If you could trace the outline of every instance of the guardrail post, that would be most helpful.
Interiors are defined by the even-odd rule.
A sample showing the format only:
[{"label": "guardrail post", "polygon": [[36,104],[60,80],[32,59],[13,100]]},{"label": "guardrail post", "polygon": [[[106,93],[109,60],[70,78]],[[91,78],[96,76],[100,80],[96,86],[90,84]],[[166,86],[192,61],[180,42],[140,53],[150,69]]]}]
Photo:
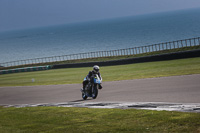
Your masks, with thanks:
[{"label": "guardrail post", "polygon": [[193,41],[194,39],[194,46],[196,46],[196,42],[194,37]]},{"label": "guardrail post", "polygon": [[155,51],[159,51],[157,49],[157,45],[155,43],[154,47],[155,45]]},{"label": "guardrail post", "polygon": [[180,41],[176,41],[178,48],[180,48],[179,43],[178,42]]},{"label": "guardrail post", "polygon": [[200,46],[200,37],[198,37],[198,40]]},{"label": "guardrail post", "polygon": [[173,42],[174,50],[176,48],[174,40]]},{"label": "guardrail post", "polygon": [[183,48],[183,44],[182,41],[183,40],[179,41],[181,46],[181,48]]},{"label": "guardrail post", "polygon": [[152,51],[151,50],[151,48],[149,44],[148,49],[149,51],[148,52]]},{"label": "guardrail post", "polygon": [[134,54],[134,48],[132,48],[133,55],[132,53],[133,56]]}]

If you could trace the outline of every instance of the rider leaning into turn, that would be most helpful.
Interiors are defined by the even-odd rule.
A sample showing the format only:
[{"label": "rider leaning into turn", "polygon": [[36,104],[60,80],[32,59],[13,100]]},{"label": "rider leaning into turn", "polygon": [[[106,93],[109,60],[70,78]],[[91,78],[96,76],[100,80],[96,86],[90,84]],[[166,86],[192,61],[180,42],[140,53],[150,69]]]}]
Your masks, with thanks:
[{"label": "rider leaning into turn", "polygon": [[[85,88],[89,81],[91,81],[91,77],[95,74],[98,74],[99,77],[102,82],[102,78],[101,75],[99,71],[99,67],[100,66],[96,65],[94,67],[93,65],[93,70],[91,71],[89,71],[88,75],[86,77],[83,82],[83,91],[85,91]],[[99,89],[102,89],[102,87],[100,83]]]}]

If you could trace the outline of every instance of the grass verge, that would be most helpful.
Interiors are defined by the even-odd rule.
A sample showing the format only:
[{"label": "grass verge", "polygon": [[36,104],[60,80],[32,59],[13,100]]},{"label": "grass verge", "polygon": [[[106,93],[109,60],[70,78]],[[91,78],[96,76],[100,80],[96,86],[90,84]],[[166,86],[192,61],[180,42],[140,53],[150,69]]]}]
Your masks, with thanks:
[{"label": "grass verge", "polygon": [[54,107],[38,107],[16,108],[6,108],[0,107],[0,132],[4,133],[9,132],[16,132],[14,133],[23,132],[70,132],[107,132],[114,132],[112,133],[121,132],[200,132],[200,113],[185,113],[179,112],[157,111],[141,110],[129,109],[125,110],[121,109],[100,109],[78,108]]},{"label": "grass verge", "polygon": [[[179,75],[200,74],[200,57],[196,57],[198,58],[193,58],[174,60],[167,61],[153,62],[139,63],[135,64],[123,65],[111,66],[101,67],[100,69],[103,79],[103,81],[110,81],[125,80],[136,79],[147,78],[162,77]],[[45,85],[68,84],[81,83],[83,79],[88,73],[92,68],[93,67],[86,67],[84,68],[73,68],[59,69],[55,69],[43,71],[30,72],[16,73],[10,74],[0,75],[0,86],[22,86]],[[34,78],[34,82],[32,82],[33,80]]]}]

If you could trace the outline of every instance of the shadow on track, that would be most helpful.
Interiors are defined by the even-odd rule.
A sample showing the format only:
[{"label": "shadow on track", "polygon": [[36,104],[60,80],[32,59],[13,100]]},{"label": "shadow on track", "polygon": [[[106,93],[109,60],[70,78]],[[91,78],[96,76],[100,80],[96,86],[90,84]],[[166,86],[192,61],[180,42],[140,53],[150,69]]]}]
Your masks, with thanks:
[{"label": "shadow on track", "polygon": [[85,101],[94,100],[92,99],[87,99],[85,100],[81,99],[79,100],[69,101],[72,102],[78,102]]}]

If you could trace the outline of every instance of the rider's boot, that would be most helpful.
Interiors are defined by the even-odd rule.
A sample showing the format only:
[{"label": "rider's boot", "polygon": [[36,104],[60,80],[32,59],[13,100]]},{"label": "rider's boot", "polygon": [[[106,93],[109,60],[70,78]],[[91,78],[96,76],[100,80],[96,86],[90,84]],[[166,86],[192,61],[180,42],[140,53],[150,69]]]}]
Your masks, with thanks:
[{"label": "rider's boot", "polygon": [[99,89],[102,89],[103,88],[101,84],[99,84]]}]

